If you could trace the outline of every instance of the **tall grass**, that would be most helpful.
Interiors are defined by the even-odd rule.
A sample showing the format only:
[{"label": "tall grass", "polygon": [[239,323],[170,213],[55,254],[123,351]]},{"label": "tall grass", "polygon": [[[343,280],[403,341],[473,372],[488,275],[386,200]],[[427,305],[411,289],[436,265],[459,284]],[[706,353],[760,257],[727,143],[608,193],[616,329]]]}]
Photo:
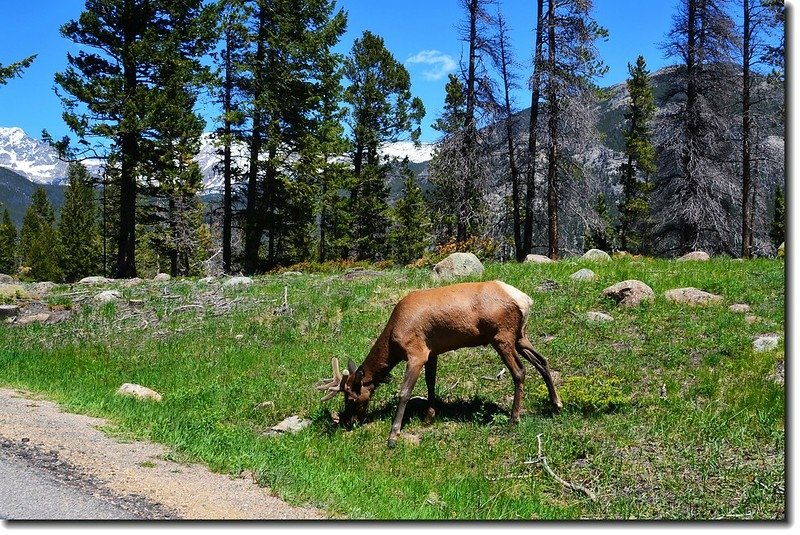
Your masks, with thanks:
[{"label": "tall grass", "polygon": [[[755,335],[784,331],[784,268],[782,261],[713,259],[710,263],[620,259],[603,265],[574,260],[544,265],[487,264],[484,279],[503,279],[534,298],[527,335],[559,374],[565,411],[551,415],[541,378],[529,367],[522,423],[514,427],[507,425],[513,389],[509,376],[490,381],[504,366],[491,348],[465,349],[440,357],[437,390],[441,405],[439,418],[431,427],[421,424],[421,403],[411,403],[397,449],[385,449],[403,367],[375,394],[367,422],[347,433],[333,424],[331,415],[342,407],[339,398],[323,404],[313,384],[330,373],[330,357],[361,362],[398,299],[412,289],[436,285],[427,270],[388,270],[373,278],[346,280],[336,273],[260,277],[252,287],[224,290],[227,299],[240,305],[221,315],[195,310],[172,312],[177,304],[192,301],[202,289],[191,280],[172,283],[181,300],[165,304],[158,287],[144,285],[125,290],[125,299],[142,299],[158,319],[144,326],[113,306],[84,307],[67,321],[56,325],[0,326],[0,384],[41,392],[71,409],[111,419],[116,433],[168,444],[178,459],[206,462],[213,470],[236,474],[246,469],[288,501],[322,507],[336,517],[384,519],[772,519],[785,517],[784,383],[775,380],[776,364],[784,358],[783,349],[757,354],[751,346]],[[657,299],[630,309],[619,308],[600,295],[606,286],[633,277],[652,286]],[[722,305],[691,307],[666,301],[664,290],[691,285],[724,296]],[[164,395],[162,403],[143,403],[113,394],[122,382],[143,383]],[[264,431],[291,414],[313,420],[312,425],[296,435],[264,436]],[[593,490],[596,500],[564,488],[537,461],[539,436],[549,465],[560,477]],[[748,303],[758,320],[750,323],[727,309],[734,302]],[[568,275],[587,266],[600,276],[593,282],[573,282]],[[587,310],[607,311],[615,321],[593,324],[584,316]],[[286,286],[291,313],[273,314]],[[559,285],[554,291],[538,291],[537,287],[548,278]],[[422,379],[414,394],[426,395]]]}]

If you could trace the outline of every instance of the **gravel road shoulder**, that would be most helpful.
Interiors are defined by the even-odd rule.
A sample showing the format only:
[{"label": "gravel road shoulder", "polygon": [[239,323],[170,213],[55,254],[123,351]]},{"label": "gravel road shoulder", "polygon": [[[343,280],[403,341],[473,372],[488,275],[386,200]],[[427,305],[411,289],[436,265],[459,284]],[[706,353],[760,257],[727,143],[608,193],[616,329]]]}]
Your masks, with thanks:
[{"label": "gravel road shoulder", "polygon": [[213,472],[198,464],[182,464],[164,459],[169,451],[164,446],[145,442],[118,442],[97,429],[108,424],[106,420],[64,412],[55,404],[23,391],[0,388],[0,445],[4,453],[20,458],[29,464],[47,469],[55,477],[72,485],[81,485],[92,493],[101,496],[142,518],[159,519],[325,519],[325,512],[316,509],[292,507],[246,477],[235,478]]}]

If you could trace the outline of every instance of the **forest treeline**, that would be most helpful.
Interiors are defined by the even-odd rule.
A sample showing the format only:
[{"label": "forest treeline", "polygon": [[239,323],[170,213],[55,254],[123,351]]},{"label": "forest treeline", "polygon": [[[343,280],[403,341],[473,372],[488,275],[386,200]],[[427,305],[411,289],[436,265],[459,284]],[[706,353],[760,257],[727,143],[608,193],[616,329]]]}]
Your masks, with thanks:
[{"label": "forest treeline", "polygon": [[[441,136],[422,178],[407,163],[381,157],[381,147],[398,140],[418,141],[425,107],[412,93],[409,73],[374,32],[364,31],[346,55],[333,51],[346,29],[347,13],[332,0],[86,0],[84,12],[61,27],[61,35],[80,46],[54,81],[72,137],[48,139],[71,164],[68,189],[58,224],[44,191],[37,192],[18,232],[6,214],[0,225],[0,272],[19,273],[34,279],[69,280],[104,272],[120,278],[161,271],[182,275],[216,272],[256,273],[301,262],[360,260],[407,264],[443,251],[471,250],[485,257],[522,260],[532,251],[554,258],[592,248],[671,257],[695,249],[741,257],[772,254],[783,239],[784,197],[784,5],[778,0],[678,0],[671,30],[660,45],[673,65],[658,74],[665,81],[656,88],[645,58],[632,50],[626,92],[615,103],[595,83],[607,70],[596,45],[609,34],[593,17],[591,0],[531,0],[531,21],[514,21],[534,29],[528,49],[514,51],[500,0],[461,0],[454,14],[466,52],[459,69],[448,77],[444,109],[433,125]],[[202,202],[202,175],[195,159],[203,132],[213,129],[223,187],[219,200]],[[621,107],[623,118],[613,135],[622,140],[619,151],[611,149],[598,128],[601,105]],[[0,84],[22,72],[36,56],[0,68]],[[199,109],[211,100],[222,112],[208,125]],[[521,86],[530,89],[529,115],[513,97]],[[103,159],[101,175],[90,176],[80,161]],[[389,180],[403,183],[398,197],[390,201]]]}]

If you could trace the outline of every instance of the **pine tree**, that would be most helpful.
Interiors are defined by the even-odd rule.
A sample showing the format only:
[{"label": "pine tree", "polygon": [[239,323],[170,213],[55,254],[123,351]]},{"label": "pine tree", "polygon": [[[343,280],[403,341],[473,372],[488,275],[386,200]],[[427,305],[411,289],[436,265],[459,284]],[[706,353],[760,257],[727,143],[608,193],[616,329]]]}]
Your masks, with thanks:
[{"label": "pine tree", "polygon": [[[85,9],[77,20],[70,21],[61,28],[62,36],[81,46],[77,55],[67,54],[68,68],[55,77],[65,111],[63,115],[67,124],[79,139],[81,146],[92,156],[100,154],[115,160],[119,167],[119,204],[116,277],[135,277],[136,211],[140,180],[157,166],[157,156],[150,145],[152,135],[160,130],[161,125],[180,122],[181,118],[171,115],[176,109],[171,99],[177,86],[187,82],[187,73],[193,74],[203,70],[199,61],[211,45],[217,5],[197,0],[86,0]],[[186,102],[180,98],[175,104],[179,107]],[[82,156],[72,150],[74,159]],[[101,140],[92,146],[91,139]],[[68,149],[62,141],[61,148]]]},{"label": "pine tree", "polygon": [[[547,39],[542,43],[547,53],[542,55],[542,78],[545,84],[544,92],[547,110],[547,181],[548,255],[554,260],[560,257],[560,232],[559,219],[563,174],[563,170],[571,167],[568,163],[570,154],[563,150],[566,142],[563,131],[565,125],[568,106],[578,98],[594,92],[593,79],[607,70],[599,56],[595,41],[607,37],[607,32],[591,16],[593,2],[589,0],[548,0],[548,6],[544,21]],[[594,125],[584,124],[582,130],[593,130]]]},{"label": "pine tree", "polygon": [[772,243],[777,249],[785,240],[785,199],[783,190],[780,187],[776,188],[774,205],[773,216],[770,226],[769,236]]},{"label": "pine tree", "polygon": [[391,217],[393,225],[388,235],[388,240],[391,258],[397,263],[406,264],[422,256],[426,248],[430,243],[430,236],[431,224],[424,197],[412,170],[408,167],[408,158],[406,157],[401,168],[403,187],[401,196],[395,203],[391,210]]},{"label": "pine tree", "polygon": [[654,96],[644,58],[639,55],[635,66],[628,64],[630,77],[627,82],[630,104],[625,114],[626,126],[624,133],[626,161],[620,168],[620,181],[622,188],[622,201],[620,207],[620,221],[619,236],[621,250],[640,253],[645,245],[644,241],[649,224],[649,209],[648,194],[651,187],[647,177],[655,172],[655,150],[651,142],[650,125],[656,110]]},{"label": "pine tree", "polygon": [[682,0],[665,44],[666,54],[680,61],[678,67],[671,71],[672,84],[665,96],[665,113],[655,129],[658,133],[657,152],[659,173],[655,176],[654,217],[658,222],[654,230],[663,250],[674,250],[678,254],[697,249],[734,253],[736,224],[728,207],[729,200],[719,192],[733,190],[736,185],[730,178],[736,174],[731,167],[730,155],[735,149],[730,141],[737,121],[733,111],[738,96],[732,92],[737,85],[731,60],[732,45],[735,38],[735,25],[727,10],[728,0]]},{"label": "pine tree", "polygon": [[[248,132],[245,141],[249,151],[244,222],[244,271],[249,273],[296,260],[297,251],[311,252],[314,218],[313,208],[317,193],[320,171],[326,165],[325,156],[330,153],[326,143],[314,137],[330,116],[332,105],[340,95],[339,56],[331,50],[345,31],[346,17],[343,11],[334,12],[334,0],[259,0],[252,3],[248,41],[251,45],[244,55],[240,73],[242,101]],[[262,261],[260,254],[264,244],[267,257]]]},{"label": "pine tree", "polygon": [[63,280],[63,272],[60,266],[62,250],[58,233],[55,227],[55,218],[52,206],[43,187],[38,187],[34,192],[31,203],[24,216],[19,238],[19,256],[23,274],[28,278],[35,280],[45,280],[57,282]]},{"label": "pine tree", "polygon": [[410,75],[404,66],[396,60],[386,48],[383,39],[367,30],[354,43],[349,56],[345,60],[343,72],[350,84],[345,91],[344,99],[349,108],[348,119],[352,134],[354,184],[351,193],[352,208],[355,218],[355,255],[361,259],[372,259],[385,255],[385,239],[388,222],[388,188],[386,184],[386,167],[379,159],[379,149],[383,144],[397,140],[408,134],[413,141],[419,140],[420,122],[425,112],[421,99],[410,95]]},{"label": "pine tree", "polygon": [[584,249],[599,249],[607,252],[612,250],[614,246],[613,225],[606,200],[605,195],[601,193],[596,198],[595,210],[599,221],[599,225],[592,229],[588,229],[584,239]]},{"label": "pine tree", "polygon": [[24,69],[28,68],[37,56],[38,55],[32,55],[22,60],[10,64],[6,66],[0,65],[0,86],[5,85],[10,78],[19,77]]},{"label": "pine tree", "polygon": [[0,224],[0,273],[9,274],[16,273],[17,269],[16,251],[17,241],[17,233],[16,228],[11,220],[8,209],[4,208],[2,220]]},{"label": "pine tree", "polygon": [[85,167],[79,163],[72,163],[68,169],[68,186],[65,193],[64,202],[60,214],[60,221],[58,229],[63,250],[61,265],[66,281],[71,282],[99,273],[101,251],[102,247],[96,215],[97,213],[95,192],[91,182],[91,178]]}]

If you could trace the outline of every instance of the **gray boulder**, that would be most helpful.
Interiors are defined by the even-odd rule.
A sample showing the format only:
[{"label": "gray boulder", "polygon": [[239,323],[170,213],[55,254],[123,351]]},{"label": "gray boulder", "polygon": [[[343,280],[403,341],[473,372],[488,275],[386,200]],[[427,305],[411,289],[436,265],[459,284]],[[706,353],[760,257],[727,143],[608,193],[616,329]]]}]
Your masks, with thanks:
[{"label": "gray boulder", "polygon": [[695,306],[700,305],[719,303],[723,300],[722,296],[703,291],[692,287],[679,288],[666,291],[664,295],[667,300],[673,302]]},{"label": "gray boulder", "polygon": [[595,262],[606,262],[611,261],[611,257],[605,252],[601,250],[597,249],[589,249],[582,257],[583,259]]},{"label": "gray boulder", "polygon": [[444,278],[461,277],[474,275],[481,276],[484,271],[484,267],[480,260],[472,253],[467,253],[457,252],[450,255],[437,264],[433,266],[434,275],[439,278]]},{"label": "gray boulder", "polygon": [[172,278],[169,274],[165,273],[157,273],[153,278],[154,281],[159,282],[164,282],[168,281]]},{"label": "gray boulder", "polygon": [[121,296],[120,292],[113,290],[106,290],[95,295],[93,298],[94,301],[100,303],[106,303],[119,300]]},{"label": "gray boulder", "polygon": [[14,278],[9,275],[1,273],[0,274],[0,284],[11,284],[15,282],[16,282]]},{"label": "gray boulder", "polygon": [[149,388],[137,384],[129,383],[123,383],[116,392],[118,395],[130,397],[142,400],[150,400],[158,402],[162,400],[161,394]]},{"label": "gray boulder", "polygon": [[529,254],[524,259],[523,263],[554,263],[554,260],[548,257],[543,255],[533,254]]},{"label": "gray boulder", "polygon": [[729,306],[729,310],[734,313],[746,313],[751,311],[750,306],[746,304],[740,303],[736,303]]},{"label": "gray boulder", "polygon": [[649,301],[654,300],[655,295],[651,287],[640,281],[631,279],[617,283],[603,290],[602,295],[615,301],[618,305],[628,307],[635,306],[644,301]]},{"label": "gray boulder", "polygon": [[234,276],[226,280],[222,285],[223,287],[244,286],[253,284],[253,280],[249,277],[243,276]]},{"label": "gray boulder", "polygon": [[613,317],[606,313],[597,311],[590,311],[586,313],[587,319],[591,322],[607,322],[614,321]]},{"label": "gray boulder", "polygon": [[90,277],[85,277],[78,282],[78,284],[88,284],[86,285],[103,284],[108,283],[114,280],[103,276],[88,276]]},{"label": "gray boulder", "polygon": [[779,334],[772,333],[768,334],[762,335],[755,339],[753,343],[753,347],[754,351],[759,352],[765,352],[773,350],[778,348],[780,338]]},{"label": "gray boulder", "polygon": [[288,433],[292,434],[297,433],[312,423],[311,420],[304,419],[294,415],[286,418],[284,420],[272,427],[264,434],[269,436]]},{"label": "gray boulder", "polygon": [[573,273],[570,277],[570,279],[578,281],[592,281],[597,280],[598,276],[590,269],[585,268]]},{"label": "gray boulder", "polygon": [[678,258],[677,261],[706,261],[710,260],[710,255],[703,251],[692,251]]}]

